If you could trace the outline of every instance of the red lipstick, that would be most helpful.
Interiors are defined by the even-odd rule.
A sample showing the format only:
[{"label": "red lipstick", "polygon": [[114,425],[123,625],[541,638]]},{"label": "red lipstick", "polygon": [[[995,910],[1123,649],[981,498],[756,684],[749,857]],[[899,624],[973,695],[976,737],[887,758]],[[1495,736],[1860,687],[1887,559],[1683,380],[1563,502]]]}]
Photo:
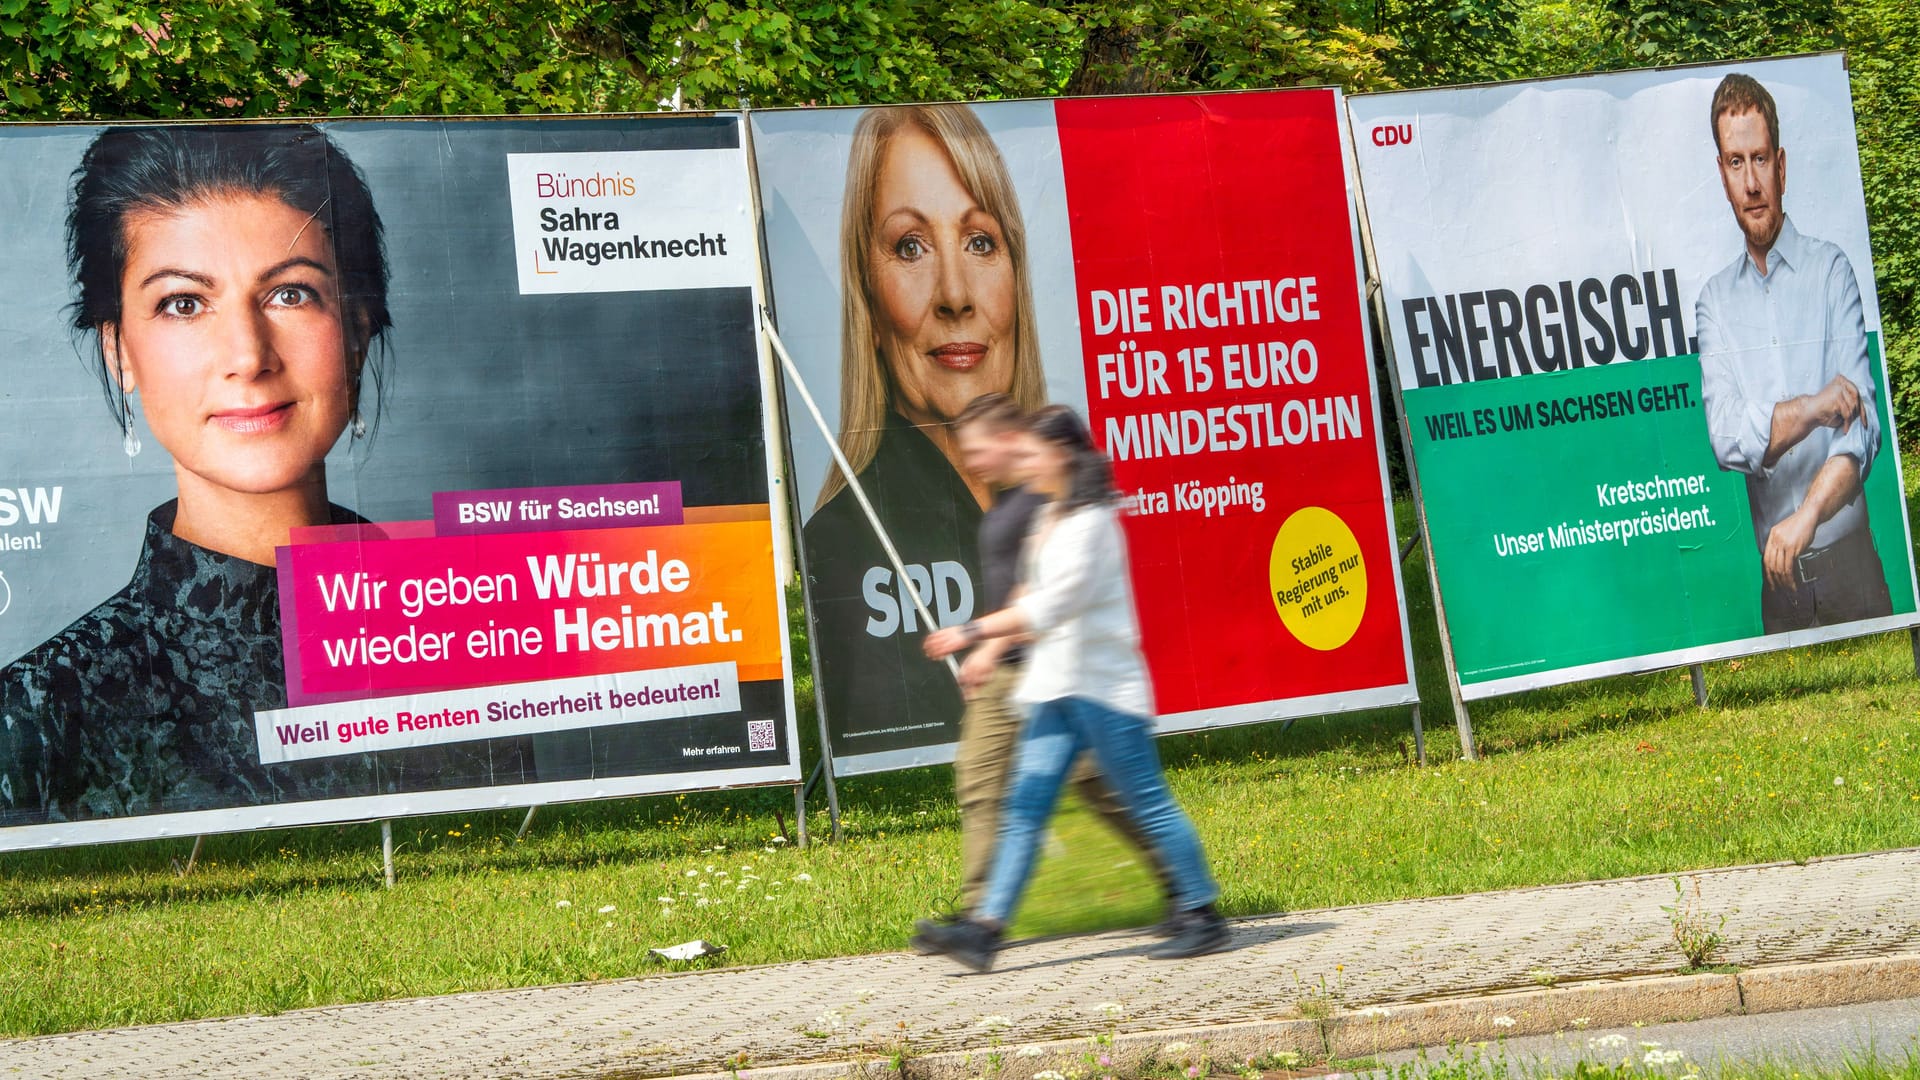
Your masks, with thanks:
[{"label": "red lipstick", "polygon": [[928,354],[938,363],[949,370],[962,372],[974,369],[985,359],[988,349],[984,344],[972,342],[950,342],[930,350]]}]

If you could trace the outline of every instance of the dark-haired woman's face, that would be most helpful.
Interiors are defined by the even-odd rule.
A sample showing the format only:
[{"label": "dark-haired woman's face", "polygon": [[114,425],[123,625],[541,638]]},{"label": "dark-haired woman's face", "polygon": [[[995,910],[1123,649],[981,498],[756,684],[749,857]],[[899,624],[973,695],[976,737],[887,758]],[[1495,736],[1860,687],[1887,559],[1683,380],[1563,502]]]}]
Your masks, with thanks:
[{"label": "dark-haired woman's face", "polygon": [[1064,446],[1044,439],[1030,432],[1022,432],[1019,437],[1018,468],[1022,481],[1036,491],[1057,498],[1065,496],[1069,486],[1072,456]]},{"label": "dark-haired woman's face", "polygon": [[1001,224],[964,186],[951,158],[933,137],[918,127],[907,127],[890,138],[879,166],[872,211],[873,250],[867,254],[876,339],[892,380],[895,409],[918,423],[940,423],[958,416],[973,399],[985,393],[1010,391],[1014,373],[1017,307],[1014,269]]},{"label": "dark-haired woman's face", "polygon": [[124,224],[128,250],[121,286],[121,321],[102,330],[109,362],[118,350],[123,385],[139,391],[139,403],[154,434],[183,471],[217,488],[255,495],[285,490],[311,475],[350,419],[352,381],[349,340],[331,242],[312,216],[266,195],[222,195],[174,209],[131,213]]}]

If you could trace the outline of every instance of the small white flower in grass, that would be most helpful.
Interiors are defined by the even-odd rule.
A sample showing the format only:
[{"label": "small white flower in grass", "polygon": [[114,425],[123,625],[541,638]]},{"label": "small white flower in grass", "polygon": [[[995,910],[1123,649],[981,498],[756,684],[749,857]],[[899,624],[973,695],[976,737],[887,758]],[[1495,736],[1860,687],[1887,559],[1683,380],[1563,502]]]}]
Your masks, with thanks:
[{"label": "small white flower in grass", "polygon": [[978,1027],[989,1032],[996,1032],[1006,1030],[1012,1027],[1012,1021],[1007,1017],[995,1014],[984,1017],[977,1023]]},{"label": "small white flower in grass", "polygon": [[668,896],[660,896],[656,898],[659,903],[668,904],[674,903],[676,898]]},{"label": "small white flower in grass", "polygon": [[1845,785],[1845,780],[1843,776],[1835,776],[1833,782],[1834,786],[1839,787]]},{"label": "small white flower in grass", "polygon": [[1033,1074],[1033,1080],[1066,1080],[1063,1074],[1056,1070],[1044,1070]]},{"label": "small white flower in grass", "polygon": [[1653,1049],[1647,1051],[1642,1060],[1645,1065],[1652,1066],[1662,1066],[1676,1064],[1684,1057],[1684,1052],[1677,1050],[1663,1050]]},{"label": "small white flower in grass", "polygon": [[708,897],[701,897],[696,900],[696,905],[700,907],[705,907],[710,905],[711,901]]},{"label": "small white flower in grass", "polygon": [[689,869],[685,872],[685,876],[691,878],[699,875],[699,871],[693,869]]},{"label": "small white flower in grass", "polygon": [[1505,1028],[1510,1028],[1515,1026],[1516,1022],[1511,1016],[1500,1015],[1493,1018],[1492,1022],[1496,1027]]},{"label": "small white flower in grass", "polygon": [[767,846],[762,849],[764,853],[775,853],[776,849],[771,846]]},{"label": "small white flower in grass", "polygon": [[615,925],[613,921],[609,920],[604,923],[604,928],[611,928]]},{"label": "small white flower in grass", "polygon": [[704,871],[709,874],[714,873],[715,869],[714,865],[709,864],[704,867]]},{"label": "small white flower in grass", "polygon": [[1591,1018],[1587,1017],[1578,1017],[1571,1020],[1571,1025],[1576,1029],[1583,1029],[1589,1026],[1591,1022]]},{"label": "small white flower in grass", "polygon": [[742,882],[736,886],[736,892],[745,891],[749,887],[747,883]]},{"label": "small white flower in grass", "polygon": [[1368,1007],[1359,1011],[1356,1015],[1362,1018],[1371,1018],[1375,1019],[1388,1017],[1391,1011],[1386,1007],[1376,1005]]},{"label": "small white flower in grass", "polygon": [[797,882],[811,882],[813,879],[811,875],[805,872],[797,874],[792,879]]},{"label": "small white flower in grass", "polygon": [[768,895],[763,896],[763,900],[771,901],[775,899],[775,896],[771,894],[766,894]]},{"label": "small white flower in grass", "polygon": [[1173,1042],[1161,1046],[1160,1055],[1167,1057],[1178,1057],[1184,1055],[1191,1049],[1189,1044],[1182,1042]]},{"label": "small white flower in grass", "polygon": [[1589,1049],[1602,1050],[1623,1047],[1627,1044],[1628,1040],[1626,1036],[1614,1033],[1588,1039],[1587,1044]]},{"label": "small white flower in grass", "polygon": [[772,838],[772,843],[776,845],[781,845],[787,843],[785,836],[777,836]]},{"label": "small white flower in grass", "polygon": [[614,913],[617,909],[617,905],[609,904],[599,908],[596,913],[604,915]]},{"label": "small white flower in grass", "polygon": [[1037,1045],[1027,1045],[1020,1048],[1015,1055],[1018,1058],[1034,1058],[1042,1056],[1043,1051]]},{"label": "small white flower in grass", "polygon": [[1124,1009],[1120,1004],[1113,1002],[1102,1002],[1096,1006],[1096,1011],[1107,1018],[1116,1020],[1124,1016]]},{"label": "small white flower in grass", "polygon": [[556,901],[555,906],[558,909],[564,909],[572,907],[571,901],[565,899]]}]

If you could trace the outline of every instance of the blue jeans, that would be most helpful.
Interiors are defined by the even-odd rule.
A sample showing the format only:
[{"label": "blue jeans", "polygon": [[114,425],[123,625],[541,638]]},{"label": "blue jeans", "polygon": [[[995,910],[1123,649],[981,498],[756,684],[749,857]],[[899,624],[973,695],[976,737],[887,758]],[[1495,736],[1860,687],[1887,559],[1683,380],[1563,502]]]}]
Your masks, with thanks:
[{"label": "blue jeans", "polygon": [[1214,902],[1219,890],[1209,871],[1192,823],[1175,801],[1163,774],[1148,718],[1121,712],[1084,698],[1070,697],[1044,702],[1032,709],[1017,746],[1014,770],[1002,808],[997,848],[983,903],[973,916],[1009,923],[1032,872],[1036,853],[1062,787],[1081,752],[1092,751],[1108,786],[1141,833],[1154,846],[1168,875],[1177,910],[1189,910]]}]

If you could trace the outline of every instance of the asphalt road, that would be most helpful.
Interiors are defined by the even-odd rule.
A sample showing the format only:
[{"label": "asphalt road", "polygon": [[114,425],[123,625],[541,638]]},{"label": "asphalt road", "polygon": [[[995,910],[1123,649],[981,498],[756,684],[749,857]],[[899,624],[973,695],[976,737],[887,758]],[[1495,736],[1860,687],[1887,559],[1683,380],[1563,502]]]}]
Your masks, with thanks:
[{"label": "asphalt road", "polygon": [[[1904,1062],[1909,1055],[1920,1055],[1920,998],[1898,1001],[1607,1030],[1573,1031],[1553,1035],[1519,1038],[1485,1046],[1479,1052],[1488,1056],[1504,1054],[1515,1063],[1566,1067],[1581,1059],[1615,1063],[1628,1056],[1643,1064],[1650,1050],[1662,1054],[1677,1050],[1685,1056],[1673,1062],[1668,1070],[1678,1075],[1689,1061],[1711,1074],[1719,1064],[1763,1062],[1830,1065],[1875,1054],[1883,1061]],[[1382,1055],[1382,1062],[1391,1065],[1417,1060],[1421,1051]],[[1430,1061],[1443,1060],[1449,1052],[1443,1047],[1424,1051]]]}]

